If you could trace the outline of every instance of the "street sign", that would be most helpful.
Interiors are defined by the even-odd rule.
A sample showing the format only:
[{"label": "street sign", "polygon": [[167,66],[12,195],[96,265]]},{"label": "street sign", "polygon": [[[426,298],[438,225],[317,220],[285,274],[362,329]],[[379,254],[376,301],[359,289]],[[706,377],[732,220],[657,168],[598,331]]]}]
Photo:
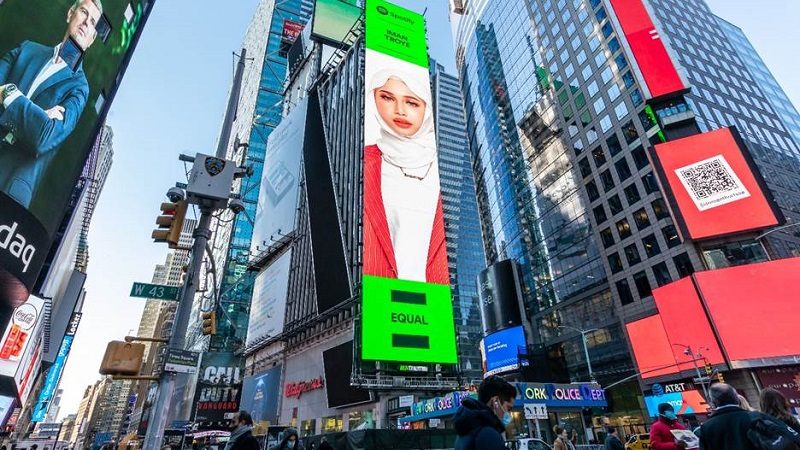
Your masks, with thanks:
[{"label": "street sign", "polygon": [[525,418],[530,420],[535,419],[548,419],[548,415],[547,408],[546,404],[524,403],[524,408]]},{"label": "street sign", "polygon": [[178,287],[134,282],[130,294],[131,297],[136,297],[163,300],[178,300],[179,292],[180,288]]},{"label": "street sign", "polygon": [[170,348],[168,352],[167,359],[164,367],[164,371],[169,372],[193,374],[197,372],[197,367],[199,360],[199,353],[188,351],[187,350]]}]

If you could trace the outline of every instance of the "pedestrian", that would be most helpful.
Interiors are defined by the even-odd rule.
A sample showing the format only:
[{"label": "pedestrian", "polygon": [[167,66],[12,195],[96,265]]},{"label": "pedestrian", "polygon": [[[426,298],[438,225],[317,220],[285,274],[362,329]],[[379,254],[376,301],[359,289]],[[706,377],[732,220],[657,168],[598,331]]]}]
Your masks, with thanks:
[{"label": "pedestrian", "polygon": [[256,439],[252,434],[253,421],[251,415],[246,411],[239,411],[231,422],[232,431],[228,441],[223,450],[260,450],[260,445]]},{"label": "pedestrian", "polygon": [[328,441],[326,437],[322,437],[319,448],[319,450],[334,450],[333,447]]},{"label": "pedestrian", "polygon": [[556,436],[553,447],[554,450],[575,450],[575,445],[577,441],[577,432],[573,429],[572,437],[570,438],[566,429],[558,426],[554,426],[553,430]]},{"label": "pedestrian", "polygon": [[458,436],[455,446],[455,450],[505,450],[505,443],[502,434],[511,421],[510,413],[517,391],[514,386],[499,376],[490,376],[481,383],[478,389],[478,399],[465,398],[455,415],[454,424]]},{"label": "pedestrian", "polygon": [[686,448],[686,443],[675,438],[671,430],[685,430],[685,427],[680,423],[672,405],[668,403],[663,403],[658,405],[658,416],[657,420],[652,426],[650,432],[650,439],[652,450],[676,450]]},{"label": "pedestrian", "polygon": [[284,438],[276,450],[303,450],[304,448],[299,441],[298,433],[295,429],[291,428],[287,428],[284,432]]},{"label": "pedestrian", "polygon": [[751,406],[749,402],[745,397],[740,394],[737,394],[739,407],[746,411],[755,411],[755,409]]},{"label": "pedestrian", "polygon": [[772,388],[767,388],[762,391],[760,398],[760,407],[762,412],[780,420],[795,431],[800,433],[800,421],[789,412],[789,403],[782,393]]},{"label": "pedestrian", "polygon": [[605,440],[605,450],[624,450],[624,445],[620,439],[618,433],[617,429],[614,427],[607,427],[607,436]]}]

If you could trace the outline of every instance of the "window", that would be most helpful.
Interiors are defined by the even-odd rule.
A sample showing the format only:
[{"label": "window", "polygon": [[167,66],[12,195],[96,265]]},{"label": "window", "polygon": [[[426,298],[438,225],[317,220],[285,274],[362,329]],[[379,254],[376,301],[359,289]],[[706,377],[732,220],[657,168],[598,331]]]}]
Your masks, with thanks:
[{"label": "window", "polygon": [[608,22],[606,22],[601,28],[604,37],[608,38],[613,32],[612,25]]},{"label": "window", "polygon": [[599,97],[594,103],[593,107],[597,115],[601,114],[604,110],[605,108],[605,103],[603,98]]},{"label": "window", "polygon": [[612,156],[614,156],[619,153],[622,149],[620,142],[616,134],[612,134],[611,136],[606,139],[607,146]]},{"label": "window", "polygon": [[670,215],[668,210],[666,204],[662,198],[658,198],[651,203],[654,213],[657,219],[661,219],[669,217]]},{"label": "window", "polygon": [[662,286],[671,282],[672,280],[669,270],[665,262],[661,262],[661,263],[654,265],[652,269],[656,282],[658,286]]},{"label": "window", "polygon": [[601,237],[604,247],[604,248],[608,248],[614,245],[614,243],[615,243],[613,234],[610,228],[606,228],[600,232]]},{"label": "window", "polygon": [[634,106],[635,107],[637,107],[641,105],[644,101],[642,96],[639,90],[638,89],[634,89],[631,93],[631,99]]},{"label": "window", "polygon": [[616,282],[616,286],[621,303],[623,306],[635,302],[631,292],[628,281],[625,279]]},{"label": "window", "polygon": [[633,75],[629,72],[625,72],[622,77],[624,83],[626,88],[631,88],[635,83],[635,81]]},{"label": "window", "polygon": [[622,219],[616,223],[617,230],[621,240],[623,240],[632,235],[631,227],[627,219]]},{"label": "window", "polygon": [[567,91],[566,89],[561,91],[558,95],[559,102],[562,106],[569,100],[569,96]]},{"label": "window", "polygon": [[632,174],[628,164],[625,158],[623,157],[615,163],[616,171],[620,181],[623,181],[631,177]]},{"label": "window", "polygon": [[612,53],[612,54],[617,52],[620,48],[619,40],[615,37],[608,41],[609,50],[610,49]]},{"label": "window", "polygon": [[648,297],[652,294],[652,290],[646,274],[644,271],[634,274],[633,278],[640,298],[644,298]]},{"label": "window", "polygon": [[647,213],[645,209],[641,208],[633,213],[634,220],[637,226],[637,229],[641,231],[642,230],[650,226],[650,221]]},{"label": "window", "polygon": [[595,166],[599,168],[601,166],[606,162],[606,158],[603,151],[602,147],[598,147],[591,151],[595,162]]},{"label": "window", "polygon": [[583,126],[588,126],[592,119],[591,113],[587,110],[580,115],[580,120]]},{"label": "window", "polygon": [[620,72],[627,68],[628,66],[627,60],[623,54],[619,54],[615,59],[616,65],[617,63],[618,71]]},{"label": "window", "polygon": [[657,255],[661,252],[658,242],[655,235],[652,234],[642,239],[642,242],[644,246],[645,252],[648,257],[653,257]]},{"label": "window", "polygon": [[611,129],[612,127],[612,123],[609,115],[607,114],[600,120],[600,124],[602,132],[604,133]]},{"label": "window", "polygon": [[674,225],[669,225],[662,228],[662,231],[664,239],[668,248],[672,248],[680,245],[681,241],[677,231]]},{"label": "window", "polygon": [[615,184],[612,176],[610,170],[606,169],[608,170],[603,171],[600,175],[604,190],[607,192],[615,187]]},{"label": "window", "polygon": [[626,258],[629,264],[629,266],[633,266],[641,262],[640,254],[637,247],[635,243],[625,246],[624,250]]},{"label": "window", "polygon": [[673,258],[673,262],[676,268],[678,275],[682,278],[690,275],[694,273],[694,269],[692,265],[691,261],[687,253],[683,253],[674,257]]},{"label": "window", "polygon": [[612,273],[617,273],[623,270],[622,261],[618,253],[616,252],[608,256],[608,260]]},{"label": "window", "polygon": [[597,93],[599,90],[598,85],[596,81],[593,81],[588,87],[588,92],[590,96],[590,97],[594,97]]},{"label": "window", "polygon": [[618,195],[614,195],[608,198],[608,202],[609,206],[612,216],[616,215],[623,211],[623,206],[621,201]]},{"label": "window", "polygon": [[630,207],[641,199],[638,189],[635,183],[630,184],[632,185],[625,187],[624,192],[629,205]]},{"label": "window", "polygon": [[606,221],[607,219],[607,215],[604,208],[602,204],[599,205],[593,209],[594,216],[598,225]]},{"label": "window", "polygon": [[652,172],[646,174],[646,175],[642,177],[642,182],[645,188],[645,190],[648,194],[653,193],[659,192],[659,188],[655,177]]},{"label": "window", "polygon": [[592,173],[590,164],[588,160],[588,158],[583,158],[578,162],[579,168],[581,173],[584,178],[588,176]]},{"label": "window", "polygon": [[649,165],[649,161],[645,152],[642,146],[636,146],[638,147],[631,152],[632,156],[637,169],[641,170]]},{"label": "window", "polygon": [[609,87],[608,92],[609,97],[612,102],[614,101],[621,95],[621,91],[619,87],[618,87],[616,83],[614,83]]},{"label": "window", "polygon": [[621,103],[615,107],[615,113],[618,120],[620,120],[625,117],[628,113],[628,109],[626,104],[623,102]]},{"label": "window", "polygon": [[587,194],[591,202],[593,202],[600,198],[600,194],[597,187],[595,182],[593,180],[588,182],[587,182],[585,186],[586,188]]},{"label": "window", "polygon": [[638,115],[644,129],[648,130],[657,124],[653,115],[649,114],[648,113],[647,109],[641,111]]},{"label": "window", "polygon": [[639,138],[638,133],[632,120],[625,123],[622,127],[623,134],[626,140],[629,145],[635,141]]},{"label": "window", "polygon": [[586,100],[585,96],[582,92],[576,96],[575,99],[575,105],[578,110],[581,110],[586,104]]}]

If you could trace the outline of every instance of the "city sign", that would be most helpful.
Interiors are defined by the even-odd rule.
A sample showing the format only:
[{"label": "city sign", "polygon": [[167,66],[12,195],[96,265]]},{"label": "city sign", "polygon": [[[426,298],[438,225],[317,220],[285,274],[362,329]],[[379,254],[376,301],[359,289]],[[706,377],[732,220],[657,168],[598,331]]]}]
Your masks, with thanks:
[{"label": "city sign", "polygon": [[134,297],[163,300],[178,300],[180,287],[153,284],[134,282],[130,292],[130,296]]},{"label": "city sign", "polygon": [[523,406],[525,418],[530,420],[537,419],[548,419],[547,405],[542,403],[525,403]]},{"label": "city sign", "polygon": [[199,360],[199,353],[180,349],[170,348],[168,352],[164,370],[169,372],[193,374],[197,372],[197,367]]},{"label": "city sign", "polygon": [[543,404],[549,407],[603,407],[608,406],[605,391],[599,385],[590,383],[561,384],[541,383],[516,383],[518,394],[514,404],[518,406],[530,403],[537,404]]}]

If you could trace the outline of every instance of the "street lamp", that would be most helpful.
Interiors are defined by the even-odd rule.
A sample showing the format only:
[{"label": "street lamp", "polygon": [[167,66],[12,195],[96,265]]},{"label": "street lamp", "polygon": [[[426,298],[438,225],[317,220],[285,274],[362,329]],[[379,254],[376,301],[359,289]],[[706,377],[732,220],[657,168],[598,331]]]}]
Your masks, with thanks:
[{"label": "street lamp", "polygon": [[577,332],[581,334],[582,342],[586,360],[588,368],[589,376],[590,381],[596,382],[592,368],[588,350],[588,346],[586,336],[587,334],[600,330],[596,328],[586,330],[575,327],[562,325],[557,328],[564,329],[569,329]]},{"label": "street lamp", "polygon": [[754,240],[760,243],[764,250],[767,255],[768,259],[772,259],[767,243],[764,239],[766,236],[775,232],[784,230],[785,229],[792,228],[800,226],[800,222],[796,222],[792,223],[791,218],[787,218],[787,222],[791,222],[781,226],[771,229],[755,237]]},{"label": "street lamp", "polygon": [[[710,399],[707,385],[706,387],[705,379],[703,378],[696,360],[703,357],[701,353],[695,354],[691,346],[687,345],[679,344],[673,344],[673,346],[684,348],[684,355],[689,356],[691,359],[695,368],[697,375],[699,383],[700,382],[706,399]],[[708,348],[705,349],[708,350]]]}]

